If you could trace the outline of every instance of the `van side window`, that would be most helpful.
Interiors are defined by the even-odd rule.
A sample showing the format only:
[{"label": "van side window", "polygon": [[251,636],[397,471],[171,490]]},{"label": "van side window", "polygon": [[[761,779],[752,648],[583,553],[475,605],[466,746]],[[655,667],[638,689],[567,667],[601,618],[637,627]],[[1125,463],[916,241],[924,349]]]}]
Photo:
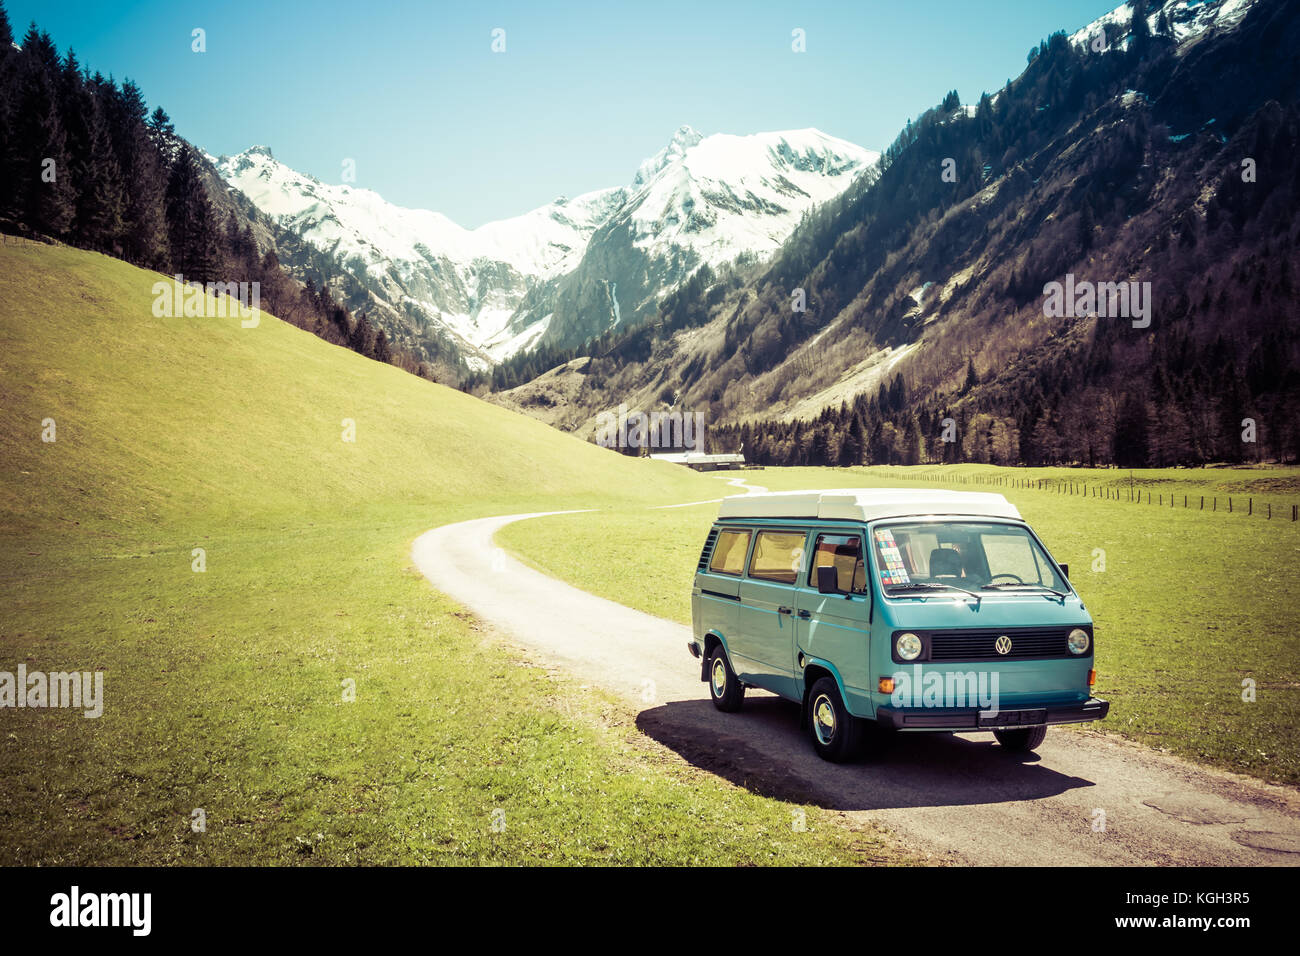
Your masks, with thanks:
[{"label": "van side window", "polygon": [[750,532],[739,530],[724,530],[719,533],[709,565],[709,570],[714,573],[738,575],[742,573],[749,544]]},{"label": "van side window", "polygon": [[806,536],[803,532],[773,531],[760,531],[757,536],[749,572],[751,577],[792,585],[796,583],[800,571],[804,566],[804,547]]},{"label": "van side window", "polygon": [[816,587],[816,569],[825,566],[832,566],[836,568],[840,590],[845,593],[865,594],[867,587],[860,535],[821,534],[817,536],[808,581],[810,587]]}]

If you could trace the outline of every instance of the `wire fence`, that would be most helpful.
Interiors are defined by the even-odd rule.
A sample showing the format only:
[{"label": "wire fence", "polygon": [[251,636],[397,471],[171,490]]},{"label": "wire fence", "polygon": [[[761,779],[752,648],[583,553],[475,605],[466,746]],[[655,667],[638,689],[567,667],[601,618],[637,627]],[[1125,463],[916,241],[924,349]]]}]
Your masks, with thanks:
[{"label": "wire fence", "polygon": [[0,245],[50,246],[63,244],[56,240],[42,239],[34,239],[23,236],[0,232]]},{"label": "wire fence", "polygon": [[1116,487],[1113,483],[1087,482],[1061,478],[1034,478],[998,475],[959,475],[925,472],[908,477],[910,479],[956,485],[979,485],[1039,491],[1061,495],[1188,510],[1195,510],[1252,516],[1259,515],[1270,521],[1275,515],[1281,520],[1300,521],[1300,503],[1281,503],[1277,508],[1272,500],[1261,500],[1257,509],[1255,496],[1210,495],[1156,491],[1141,488],[1132,482],[1126,487]]}]

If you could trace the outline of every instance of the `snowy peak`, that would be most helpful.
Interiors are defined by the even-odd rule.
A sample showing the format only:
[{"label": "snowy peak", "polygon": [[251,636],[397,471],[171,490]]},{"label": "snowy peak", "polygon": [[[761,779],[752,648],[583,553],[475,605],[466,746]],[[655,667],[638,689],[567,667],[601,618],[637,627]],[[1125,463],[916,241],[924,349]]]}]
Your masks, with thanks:
[{"label": "snowy peak", "polygon": [[[1169,0],[1164,3],[1155,2],[1148,5],[1148,25],[1152,33],[1157,32],[1162,14],[1174,39],[1180,44],[1196,37],[1215,27],[1230,28],[1239,23],[1255,0]],[[1120,44],[1126,48],[1134,10],[1133,2],[1129,2],[1102,16],[1070,37],[1071,44],[1090,43],[1104,31],[1107,45]]]},{"label": "snowy peak", "polygon": [[439,213],[393,205],[372,190],[323,182],[280,163],[265,146],[255,146],[235,156],[222,156],[216,166],[222,177],[279,224],[324,251],[368,261],[435,258],[466,264],[478,259],[500,260],[523,273],[540,273],[556,267],[598,225],[583,218],[602,206],[596,193],[565,202],[563,215],[552,215],[550,207],[541,207],[515,219],[489,223],[477,229],[466,229]]},{"label": "snowy peak", "polygon": [[633,187],[642,186],[668,165],[678,162],[684,158],[686,152],[704,139],[703,135],[687,125],[683,125],[676,131],[668,145],[656,154],[641,163],[633,180]]},{"label": "snowy peak", "polygon": [[[745,135],[718,134],[699,138],[661,166],[637,194],[623,214],[632,220],[639,245],[689,242],[704,260],[715,264],[745,252],[769,253],[783,242],[808,207],[830,199],[847,187],[852,178],[879,159],[879,154],[812,129]],[[669,149],[690,141],[678,135]]]},{"label": "snowy peak", "polygon": [[526,314],[515,317],[516,330],[544,316],[548,327],[540,342],[568,348],[610,330],[628,327],[653,317],[661,299],[706,265],[715,268],[744,256],[766,259],[782,246],[808,209],[837,196],[880,157],[877,153],[811,129],[744,135],[717,134],[704,137],[689,127],[682,127],[667,147],[641,165],[627,202],[592,236],[579,267],[559,283],[554,295],[533,303]]},{"label": "snowy peak", "polygon": [[328,184],[277,161],[269,147],[260,145],[214,163],[225,181],[248,197],[261,211],[321,250],[368,261],[437,258],[462,264],[482,259],[504,262],[524,275],[547,276],[571,268],[594,230],[617,215],[636,196],[642,233],[687,219],[700,203],[713,203],[723,211],[780,215],[829,198],[847,186],[847,178],[876,160],[878,154],[811,129],[740,136],[721,134],[706,137],[689,126],[681,126],[662,150],[639,165],[631,188],[616,187],[558,199],[522,215],[467,230],[440,213],[392,205],[374,191],[345,184]]}]

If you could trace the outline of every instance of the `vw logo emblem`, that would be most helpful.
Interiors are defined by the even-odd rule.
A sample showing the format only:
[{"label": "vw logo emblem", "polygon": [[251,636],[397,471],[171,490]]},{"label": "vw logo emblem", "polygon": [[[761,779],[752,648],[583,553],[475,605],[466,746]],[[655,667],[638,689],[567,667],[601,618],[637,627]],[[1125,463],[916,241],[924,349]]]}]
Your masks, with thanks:
[{"label": "vw logo emblem", "polygon": [[1012,642],[1008,635],[1002,635],[997,638],[995,642],[995,649],[997,653],[1004,656],[1010,653],[1012,646]]}]

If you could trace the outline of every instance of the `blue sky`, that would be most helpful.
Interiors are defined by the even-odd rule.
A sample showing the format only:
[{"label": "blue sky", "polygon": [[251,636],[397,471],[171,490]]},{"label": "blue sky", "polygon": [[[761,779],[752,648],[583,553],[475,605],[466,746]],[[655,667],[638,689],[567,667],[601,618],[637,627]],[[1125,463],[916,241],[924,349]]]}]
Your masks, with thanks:
[{"label": "blue sky", "polygon": [[[401,205],[439,210],[467,227],[521,213],[557,197],[629,182],[640,161],[660,149],[682,123],[706,133],[742,133],[812,127],[876,150],[888,145],[903,124],[956,88],[967,103],[1021,72],[1030,46],[1057,29],[1075,30],[1118,5],[1119,0],[859,0],[855,2],[598,2],[481,3],[231,0],[227,2],[3,0],[19,38],[32,19],[93,69],[136,80],[151,104],[166,108],[181,135],[214,154],[234,153],[254,144],[269,145],[279,160],[327,182],[340,182],[345,158],[355,160],[356,182]],[[207,53],[191,52],[191,30],[205,29]],[[493,29],[505,29],[505,53],[491,52]],[[805,31],[806,53],[791,52],[793,29]]]}]

